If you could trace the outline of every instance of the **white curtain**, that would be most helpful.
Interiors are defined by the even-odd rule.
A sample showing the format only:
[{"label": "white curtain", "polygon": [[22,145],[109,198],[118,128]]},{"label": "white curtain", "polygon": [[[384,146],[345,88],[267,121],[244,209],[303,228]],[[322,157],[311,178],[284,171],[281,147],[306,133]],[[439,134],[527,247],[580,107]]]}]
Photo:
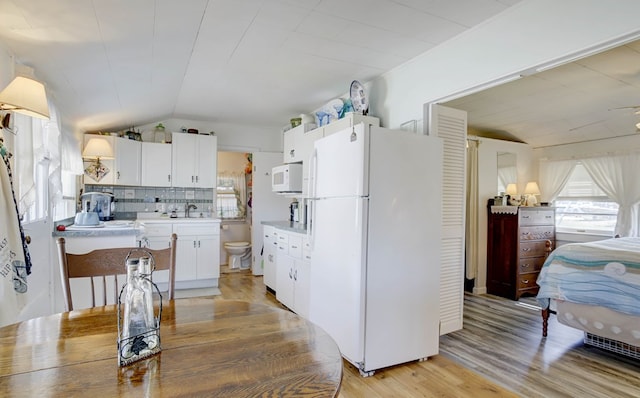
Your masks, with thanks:
[{"label": "white curtain", "polygon": [[560,193],[568,181],[570,176],[574,169],[576,164],[576,160],[561,160],[557,161],[541,161],[539,168],[539,186],[541,194],[541,202],[552,202]]},{"label": "white curtain", "polygon": [[639,227],[640,179],[637,174],[640,169],[640,154],[628,154],[624,155],[599,157],[583,159],[582,163],[593,180],[608,197],[618,203],[619,207],[614,235],[625,236],[639,236]]},{"label": "white curtain", "polygon": [[218,173],[217,204],[217,214],[222,218],[240,218],[245,216],[246,180],[244,172],[237,172],[223,171]]},{"label": "white curtain", "polygon": [[36,200],[35,169],[39,164],[47,167],[46,176],[48,183],[49,202],[54,205],[62,198],[61,166],[61,137],[59,120],[55,106],[49,101],[50,120],[46,120],[27,116],[14,112],[14,129],[16,133],[16,180],[18,203],[20,214],[26,213]]},{"label": "white curtain", "polygon": [[478,210],[479,206],[478,189],[478,150],[479,142],[475,140],[467,140],[467,196],[466,200],[467,210],[466,234],[465,243],[466,248],[465,265],[466,279],[473,279],[477,276],[478,240]]},{"label": "white curtain", "polygon": [[33,118],[17,113],[13,113],[14,121],[14,130],[16,133],[16,143],[14,152],[16,168],[14,175],[14,186],[17,198],[19,215],[24,215],[29,208],[34,204],[36,196],[35,177],[35,169],[37,162],[35,156],[37,144],[41,148],[41,137],[38,137],[41,129],[36,132],[36,138],[34,141],[34,127],[38,127],[38,123],[33,123]]}]

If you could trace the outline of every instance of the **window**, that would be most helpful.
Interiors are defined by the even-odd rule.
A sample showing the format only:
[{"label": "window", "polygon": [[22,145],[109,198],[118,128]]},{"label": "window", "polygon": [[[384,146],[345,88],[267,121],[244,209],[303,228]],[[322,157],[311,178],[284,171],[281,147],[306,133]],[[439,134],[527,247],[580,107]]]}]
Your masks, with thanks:
[{"label": "window", "polygon": [[77,211],[76,191],[77,181],[77,177],[76,175],[66,171],[61,171],[62,185],[62,197],[60,201],[54,204],[53,215],[53,221],[61,220],[73,216]]},{"label": "window", "polygon": [[246,188],[245,186],[246,182],[244,173],[235,173],[223,172],[218,174],[217,183],[216,205],[217,215],[220,219],[231,219],[240,220],[245,218],[245,204],[243,199]]},{"label": "window", "polygon": [[608,198],[605,194],[593,181],[582,164],[578,162],[567,183],[554,202],[556,209],[556,226],[559,232],[572,232],[611,236],[614,231],[618,210],[618,204]]}]

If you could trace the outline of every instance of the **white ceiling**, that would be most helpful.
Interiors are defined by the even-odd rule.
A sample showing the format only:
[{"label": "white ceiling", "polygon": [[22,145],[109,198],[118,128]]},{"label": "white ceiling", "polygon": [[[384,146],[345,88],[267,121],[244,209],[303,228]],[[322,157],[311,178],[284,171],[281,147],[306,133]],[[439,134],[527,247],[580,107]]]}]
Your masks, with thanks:
[{"label": "white ceiling", "polygon": [[37,77],[45,82],[66,123],[82,131],[124,128],[170,118],[283,126],[291,117],[314,110],[330,100],[346,93],[352,80],[368,81],[503,11],[521,0],[196,0],[180,1],[158,0],[55,0],[0,0],[0,41],[19,63],[33,68]]},{"label": "white ceiling", "polygon": [[468,126],[482,136],[517,140],[528,143],[535,148],[639,134],[635,125],[640,122],[640,115],[634,113],[640,109],[640,40],[592,56],[458,99],[446,103],[445,105],[468,111]]}]

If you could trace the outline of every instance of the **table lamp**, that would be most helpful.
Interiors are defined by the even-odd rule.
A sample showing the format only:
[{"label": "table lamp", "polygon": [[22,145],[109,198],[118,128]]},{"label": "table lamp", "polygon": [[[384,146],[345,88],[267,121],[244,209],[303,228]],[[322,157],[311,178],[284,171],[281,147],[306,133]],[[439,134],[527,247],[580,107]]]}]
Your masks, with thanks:
[{"label": "table lamp", "polygon": [[520,197],[519,199],[519,195],[517,195],[517,185],[514,183],[509,183],[506,188],[506,192],[505,193],[510,196],[509,204],[512,205],[519,203]]},{"label": "table lamp", "polygon": [[524,194],[526,195],[526,206],[535,206],[537,203],[536,195],[540,195],[540,191],[537,183],[532,181],[533,182],[528,182],[525,188]]}]

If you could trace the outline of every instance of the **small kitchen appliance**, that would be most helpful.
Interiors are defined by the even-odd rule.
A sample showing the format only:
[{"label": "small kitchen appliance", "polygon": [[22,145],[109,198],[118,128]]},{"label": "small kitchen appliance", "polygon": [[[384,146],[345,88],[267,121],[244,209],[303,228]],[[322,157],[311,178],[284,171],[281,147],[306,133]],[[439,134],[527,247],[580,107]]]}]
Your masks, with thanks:
[{"label": "small kitchen appliance", "polygon": [[113,194],[104,192],[89,192],[81,195],[82,212],[96,212],[100,221],[114,220],[115,202]]}]

